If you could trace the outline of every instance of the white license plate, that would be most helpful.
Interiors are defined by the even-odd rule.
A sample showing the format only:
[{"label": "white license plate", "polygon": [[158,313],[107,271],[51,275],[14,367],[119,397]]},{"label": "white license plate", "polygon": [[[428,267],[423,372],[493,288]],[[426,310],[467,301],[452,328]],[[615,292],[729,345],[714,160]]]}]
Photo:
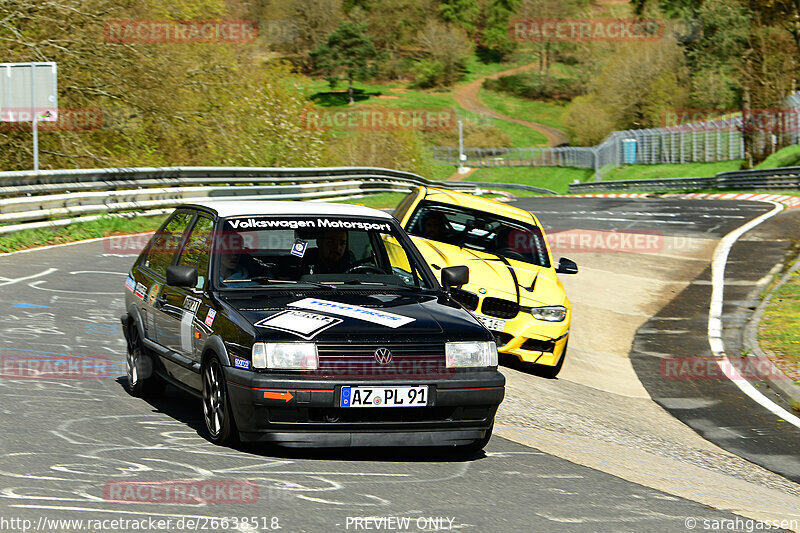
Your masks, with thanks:
[{"label": "white license plate", "polygon": [[476,315],[486,328],[492,331],[502,332],[505,327],[505,321],[501,319],[492,318],[480,315]]},{"label": "white license plate", "polygon": [[428,402],[428,385],[412,387],[407,386],[389,387],[360,387],[342,386],[340,407],[393,407],[426,406]]}]

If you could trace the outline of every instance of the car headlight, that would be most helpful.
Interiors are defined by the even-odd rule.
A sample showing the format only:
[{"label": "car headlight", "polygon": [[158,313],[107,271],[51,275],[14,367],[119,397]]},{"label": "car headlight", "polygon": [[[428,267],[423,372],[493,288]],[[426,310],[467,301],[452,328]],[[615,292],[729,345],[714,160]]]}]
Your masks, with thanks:
[{"label": "car headlight", "polygon": [[471,367],[490,367],[497,366],[498,362],[498,354],[495,342],[492,341],[488,342],[449,342],[445,344],[446,368]]},{"label": "car headlight", "polygon": [[535,307],[530,310],[533,317],[539,320],[554,322],[558,322],[563,321],[566,317],[567,311],[565,307],[561,306],[548,306],[544,307]]},{"label": "car headlight", "polygon": [[316,345],[312,343],[255,343],[252,348],[252,368],[257,368],[305,370],[314,370],[318,368],[318,357]]}]

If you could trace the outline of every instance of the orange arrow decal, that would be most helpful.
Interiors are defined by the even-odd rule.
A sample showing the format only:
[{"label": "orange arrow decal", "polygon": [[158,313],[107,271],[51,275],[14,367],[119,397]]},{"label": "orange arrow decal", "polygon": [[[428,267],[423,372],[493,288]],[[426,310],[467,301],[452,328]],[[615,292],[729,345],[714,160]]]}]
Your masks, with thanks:
[{"label": "orange arrow decal", "polygon": [[290,401],[294,397],[291,392],[287,391],[283,392],[264,392],[264,399],[282,399],[286,402]]}]

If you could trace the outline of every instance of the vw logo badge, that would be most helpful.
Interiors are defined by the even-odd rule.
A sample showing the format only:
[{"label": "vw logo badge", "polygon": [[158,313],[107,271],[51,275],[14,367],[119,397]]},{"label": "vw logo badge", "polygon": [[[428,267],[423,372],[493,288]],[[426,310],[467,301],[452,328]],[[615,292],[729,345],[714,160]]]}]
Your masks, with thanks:
[{"label": "vw logo badge", "polygon": [[390,350],[386,348],[378,348],[374,353],[375,360],[380,364],[386,365],[392,361],[392,354]]}]

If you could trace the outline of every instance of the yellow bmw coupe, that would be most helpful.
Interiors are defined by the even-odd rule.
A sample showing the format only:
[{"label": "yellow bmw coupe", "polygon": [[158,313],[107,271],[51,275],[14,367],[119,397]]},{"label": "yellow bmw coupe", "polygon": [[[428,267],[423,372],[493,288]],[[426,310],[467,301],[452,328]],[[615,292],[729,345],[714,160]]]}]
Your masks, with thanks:
[{"label": "yellow bmw coupe", "polygon": [[533,364],[538,375],[553,378],[561,371],[566,353],[572,310],[563,286],[556,274],[577,274],[577,265],[569,259],[561,258],[557,265],[553,264],[550,249],[539,221],[532,213],[496,201],[441,189],[419,187],[400,202],[394,213],[435,273],[448,266],[466,265],[470,272],[469,283],[458,289],[452,289],[452,296],[469,310],[494,334],[499,352],[515,356],[521,361]]}]

